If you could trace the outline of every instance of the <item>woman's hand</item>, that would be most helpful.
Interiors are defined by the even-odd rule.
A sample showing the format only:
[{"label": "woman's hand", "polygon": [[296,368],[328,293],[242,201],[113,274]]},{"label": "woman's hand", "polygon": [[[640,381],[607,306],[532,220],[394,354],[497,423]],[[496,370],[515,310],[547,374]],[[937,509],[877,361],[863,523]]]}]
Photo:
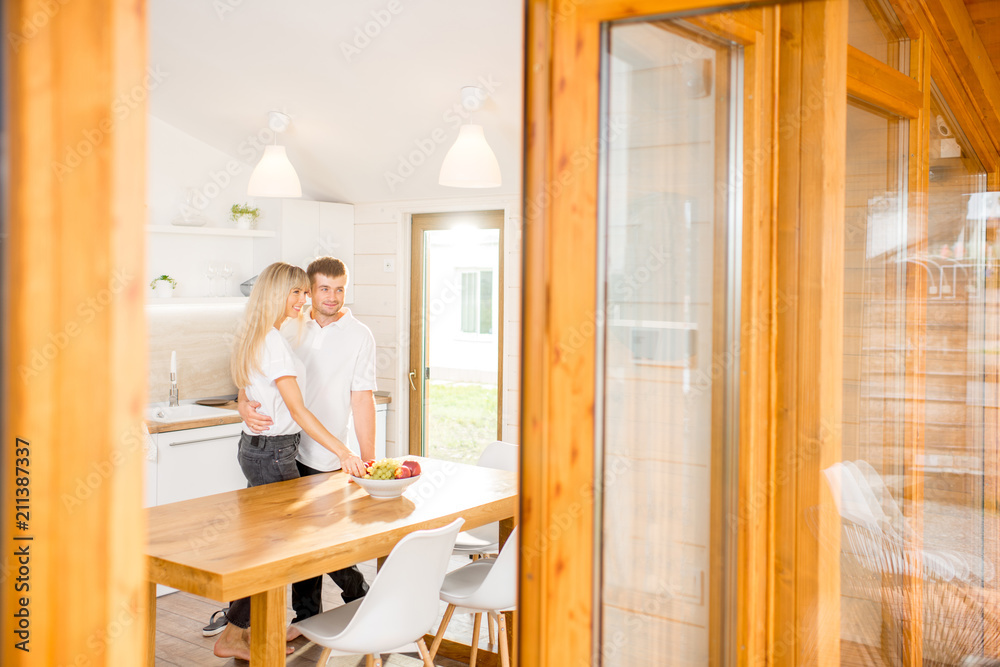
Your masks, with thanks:
[{"label": "woman's hand", "polygon": [[363,477],[366,473],[366,468],[363,461],[358,455],[351,454],[345,458],[341,458],[342,469],[349,474],[358,477]]}]

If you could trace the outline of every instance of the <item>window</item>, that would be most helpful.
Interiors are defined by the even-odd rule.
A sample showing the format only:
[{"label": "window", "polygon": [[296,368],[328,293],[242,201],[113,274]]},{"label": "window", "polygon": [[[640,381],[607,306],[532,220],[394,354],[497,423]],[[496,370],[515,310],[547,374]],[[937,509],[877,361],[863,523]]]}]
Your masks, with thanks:
[{"label": "window", "polygon": [[491,335],[493,331],[493,270],[472,270],[462,272],[462,298],[461,329],[462,333],[474,333]]},{"label": "window", "polygon": [[903,27],[900,23],[890,4],[884,0],[849,0],[849,21],[848,44],[879,61],[905,74],[909,74],[909,39]]}]

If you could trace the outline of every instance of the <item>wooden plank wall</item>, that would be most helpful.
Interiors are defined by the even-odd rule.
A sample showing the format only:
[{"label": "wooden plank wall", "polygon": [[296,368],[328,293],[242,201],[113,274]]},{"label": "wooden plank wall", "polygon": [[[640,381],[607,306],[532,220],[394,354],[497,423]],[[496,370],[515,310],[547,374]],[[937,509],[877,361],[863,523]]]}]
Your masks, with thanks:
[{"label": "wooden plank wall", "polygon": [[[3,603],[0,661],[4,665],[143,665],[145,585],[141,408],[145,401],[146,336],[143,303],[146,99],[167,73],[146,69],[146,4],[140,0],[78,0],[73,2],[5,1],[5,102],[9,116],[9,236],[6,241],[8,302],[3,334],[5,411],[2,428],[5,483],[17,475],[28,481],[4,485]],[[28,489],[27,518],[14,525],[14,489]],[[17,628],[29,633],[23,651],[11,641]],[[31,551],[26,563],[11,556],[22,545]],[[28,628],[14,616],[26,608]],[[15,576],[29,586],[16,592]]]}]

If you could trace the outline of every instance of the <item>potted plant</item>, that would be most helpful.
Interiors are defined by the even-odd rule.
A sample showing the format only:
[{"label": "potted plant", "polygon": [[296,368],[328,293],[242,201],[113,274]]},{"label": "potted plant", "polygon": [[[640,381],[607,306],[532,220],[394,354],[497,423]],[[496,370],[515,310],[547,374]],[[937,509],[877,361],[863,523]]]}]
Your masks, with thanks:
[{"label": "potted plant", "polygon": [[230,220],[236,222],[239,229],[251,229],[255,227],[256,222],[260,215],[260,209],[256,207],[252,207],[248,204],[233,204],[230,210]]},{"label": "potted plant", "polygon": [[150,286],[153,290],[155,295],[160,298],[168,298],[172,296],[173,292],[177,285],[177,281],[166,274],[164,274],[151,281]]}]

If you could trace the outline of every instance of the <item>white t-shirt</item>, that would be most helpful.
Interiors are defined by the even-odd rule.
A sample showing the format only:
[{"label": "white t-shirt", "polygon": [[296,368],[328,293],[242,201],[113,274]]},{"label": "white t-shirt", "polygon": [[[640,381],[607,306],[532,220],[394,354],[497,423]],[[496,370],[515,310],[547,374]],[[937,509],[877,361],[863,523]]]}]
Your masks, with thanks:
[{"label": "white t-shirt", "polygon": [[[308,316],[288,322],[281,331],[305,366],[309,381],[301,384],[305,405],[335,437],[348,446],[351,423],[351,391],[376,390],[375,369],[375,342],[371,331],[345,307],[340,319],[324,327]],[[340,469],[341,465],[339,457],[303,432],[298,451],[298,460],[312,468],[326,472]]]},{"label": "white t-shirt", "polygon": [[[262,404],[256,411],[272,418],[273,423],[263,435],[272,436],[293,434],[303,430],[293,419],[277,388],[275,380],[285,376],[295,376],[301,390],[305,383],[305,367],[301,360],[294,354],[290,346],[276,328],[267,333],[261,355],[260,372],[251,373],[251,384],[244,389],[248,399]],[[242,430],[251,435],[256,435],[245,422]]]}]

